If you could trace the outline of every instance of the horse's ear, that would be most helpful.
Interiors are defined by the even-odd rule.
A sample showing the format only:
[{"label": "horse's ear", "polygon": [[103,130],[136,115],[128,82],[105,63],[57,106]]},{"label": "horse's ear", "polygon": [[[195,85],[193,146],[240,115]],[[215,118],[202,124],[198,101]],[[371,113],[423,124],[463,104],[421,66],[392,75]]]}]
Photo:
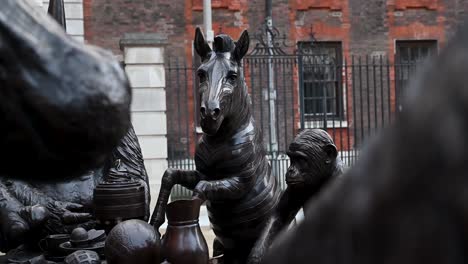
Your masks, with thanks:
[{"label": "horse's ear", "polygon": [[194,47],[197,53],[202,59],[203,60],[206,58],[211,51],[211,49],[207,42],[206,42],[202,32],[200,28],[198,27],[197,26],[195,33],[194,43]]},{"label": "horse's ear", "polygon": [[247,30],[244,30],[239,39],[236,43],[236,46],[234,52],[234,56],[235,60],[240,61],[246,54],[249,48],[250,39]]}]

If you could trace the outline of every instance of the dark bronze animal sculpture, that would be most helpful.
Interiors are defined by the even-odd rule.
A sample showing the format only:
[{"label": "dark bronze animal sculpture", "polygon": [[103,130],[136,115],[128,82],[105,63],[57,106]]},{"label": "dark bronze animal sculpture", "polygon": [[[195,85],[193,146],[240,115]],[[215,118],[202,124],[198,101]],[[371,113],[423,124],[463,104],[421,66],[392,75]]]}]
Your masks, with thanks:
[{"label": "dark bronze animal sculpture", "polygon": [[0,251],[5,252],[24,243],[34,246],[38,240],[48,234],[68,234],[75,228],[79,226],[88,229],[94,227],[96,223],[93,214],[94,209],[93,198],[93,192],[98,183],[104,180],[132,180],[140,182],[145,186],[146,202],[146,219],[149,219],[149,205],[150,201],[148,180],[137,138],[133,129],[131,127],[127,134],[113,152],[109,153],[106,165],[99,169],[93,170],[76,179],[55,183],[50,182],[40,183],[4,178],[0,178]]},{"label": "dark bronze animal sculpture", "polygon": [[42,12],[30,6],[23,0],[2,0],[0,11],[0,123],[0,159],[2,176],[41,181],[61,180],[82,175],[87,171],[102,166],[110,153],[126,133],[130,124],[129,108],[131,100],[129,83],[123,70],[117,60],[109,53],[101,49],[83,45],[69,37],[54,20]]},{"label": "dark bronze animal sculpture", "polygon": [[342,163],[335,145],[331,137],[326,131],[319,129],[307,129],[302,131],[298,134],[290,145],[287,153],[291,162],[286,175],[287,188],[282,194],[279,203],[251,252],[248,263],[260,263],[263,257],[280,231],[288,227],[294,219],[299,210],[328,183],[332,181],[343,172]]},{"label": "dark bronze animal sculpture", "polygon": [[198,71],[201,93],[201,126],[204,133],[197,146],[195,155],[196,171],[187,171],[168,169],[163,176],[161,190],[151,223],[158,229],[164,221],[165,210],[172,187],[177,183],[194,190],[194,196],[206,200],[210,220],[216,235],[215,248],[224,248],[225,263],[245,263],[249,253],[277,202],[279,196],[275,177],[270,172],[270,167],[263,148],[262,135],[251,114],[250,101],[243,74],[241,62],[249,47],[249,37],[245,30],[236,44],[228,35],[220,35],[215,38],[213,51],[207,44],[200,30],[197,28],[194,45],[203,62]]},{"label": "dark bronze animal sculpture", "polygon": [[468,64],[468,28],[465,27],[440,54],[438,58],[432,60],[420,78],[412,84],[412,89],[403,111],[394,125],[383,133],[378,139],[363,152],[360,161],[336,183],[331,185],[307,208],[306,219],[294,232],[287,233],[272,247],[264,263],[334,263],[361,264],[388,263],[409,264],[466,263],[468,247],[468,139],[465,134],[468,129],[468,76],[466,68]]},{"label": "dark bronze animal sculpture", "polygon": [[[51,182],[37,181],[32,177],[27,180],[10,179],[0,171],[0,250],[5,252],[23,243],[34,246],[40,238],[48,234],[66,234],[78,226],[90,228],[96,225],[92,215],[93,207],[93,191],[96,185],[104,178],[118,178],[118,180],[124,180],[128,178],[142,182],[146,189],[146,217],[149,218],[149,187],[148,180],[137,138],[131,125],[126,135],[115,149],[105,154],[107,161],[99,168],[83,173],[78,177],[72,177],[76,172],[73,167],[61,177],[67,181]],[[84,77],[64,76],[50,76],[51,80],[47,80],[48,74],[44,73],[40,79],[46,87],[40,87],[40,84],[35,83],[38,87],[26,87],[18,86],[17,96],[21,96],[22,93],[29,94],[28,89],[37,89],[62,88],[56,83],[52,83],[52,87],[47,87],[50,82],[56,82],[79,81]],[[51,0],[49,6],[49,14],[65,28],[65,17],[63,0]],[[40,74],[35,72],[50,65],[37,65],[33,63],[24,65],[23,76],[4,76],[5,80],[23,77],[31,78]],[[113,103],[106,99],[99,103],[100,93],[114,92],[97,89],[94,99],[89,98],[90,101],[95,100],[96,108],[101,104]],[[64,92],[61,96],[69,97],[70,100],[83,103],[80,99],[81,93],[77,93],[78,97],[74,99],[73,96],[76,91],[70,90],[68,94]],[[12,45],[4,35],[0,35],[0,52],[2,45]],[[72,47],[65,48],[70,54],[63,56],[68,57],[80,52]],[[75,84],[69,84],[74,89],[87,89],[86,84],[79,86]],[[32,113],[27,117],[31,122],[40,121],[35,119],[36,114]],[[51,103],[66,104],[58,98],[51,98]],[[14,10],[18,12],[32,12],[26,5],[23,10]],[[51,110],[44,101],[43,109],[37,109],[43,111]],[[30,127],[38,130],[47,128],[46,123],[44,126]],[[60,91],[50,90],[51,95],[60,94]],[[28,98],[24,98],[24,107],[28,107]],[[26,61],[10,61],[11,64],[18,63],[26,63]],[[60,69],[50,69],[49,74],[53,74]],[[103,59],[105,65],[105,59],[93,54],[94,59]],[[40,140],[40,136],[25,140]],[[72,112],[68,113],[73,122],[74,117]],[[28,56],[18,51],[17,56]],[[36,168],[22,165],[32,171]],[[63,129],[65,137],[67,128],[65,124]],[[40,157],[47,163],[47,156]],[[113,116],[118,113],[109,112],[109,116]],[[83,128],[75,127],[77,133]],[[101,110],[109,111],[105,105]],[[53,110],[43,114],[53,114]],[[92,63],[93,56],[87,59]],[[2,102],[9,103],[4,97]],[[67,109],[56,108],[62,111],[67,111]],[[35,173],[44,173],[39,169]],[[67,80],[56,80],[61,77]],[[94,120],[87,121],[92,125]],[[38,96],[38,100],[46,99]],[[79,65],[79,60],[73,62]],[[42,51],[28,51],[39,53]],[[80,111],[87,112],[86,108]],[[119,167],[115,166],[118,160]],[[64,38],[65,45],[68,40]],[[57,164],[53,166],[60,166],[63,164]],[[17,8],[22,8],[21,3]],[[78,69],[76,74],[81,74]],[[28,42],[20,44],[28,45]],[[102,87],[106,90],[110,87]],[[79,110],[79,104],[75,110]],[[79,158],[76,162],[82,162]],[[100,84],[97,80],[95,85]],[[45,148],[54,146],[44,146]],[[7,166],[11,164],[3,164]],[[52,167],[52,171],[56,168]]]}]

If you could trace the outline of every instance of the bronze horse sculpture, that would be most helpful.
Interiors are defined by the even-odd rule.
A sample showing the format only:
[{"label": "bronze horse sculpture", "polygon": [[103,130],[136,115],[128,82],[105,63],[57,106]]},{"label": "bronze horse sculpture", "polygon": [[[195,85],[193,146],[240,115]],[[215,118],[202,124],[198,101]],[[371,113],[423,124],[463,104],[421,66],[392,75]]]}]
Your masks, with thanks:
[{"label": "bronze horse sculpture", "polygon": [[202,63],[198,70],[201,98],[201,126],[204,132],[196,148],[195,157],[196,170],[188,171],[168,169],[163,176],[161,190],[151,223],[157,229],[163,224],[165,211],[171,189],[177,183],[194,191],[194,196],[206,201],[209,217],[216,237],[214,247],[216,253],[223,253],[225,263],[245,263],[249,253],[279,199],[279,191],[263,148],[263,137],[251,113],[251,103],[244,77],[241,62],[249,47],[249,36],[245,30],[236,43],[228,36],[223,34],[215,37],[213,51],[207,44],[201,32],[198,28],[195,35],[195,49],[202,59]]}]

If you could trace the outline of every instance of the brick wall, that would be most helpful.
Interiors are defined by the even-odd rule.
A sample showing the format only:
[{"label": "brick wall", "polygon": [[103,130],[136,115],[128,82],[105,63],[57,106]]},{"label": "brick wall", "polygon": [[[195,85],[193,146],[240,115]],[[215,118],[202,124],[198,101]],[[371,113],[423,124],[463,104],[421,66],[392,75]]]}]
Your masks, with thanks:
[{"label": "brick wall", "polygon": [[[388,57],[390,63],[394,63],[395,53],[395,44],[397,40],[417,40],[430,39],[437,40],[440,49],[453,35],[468,10],[468,0],[305,0],[274,0],[273,5],[273,16],[274,24],[288,39],[290,44],[309,40],[312,32],[318,41],[341,41],[344,58],[351,63],[352,56],[381,55]],[[182,58],[187,65],[192,65],[192,41],[195,28],[203,23],[202,0],[83,0],[85,21],[85,38],[88,42],[111,49],[120,55],[119,41],[125,33],[158,33],[168,38],[167,56]],[[223,32],[237,38],[243,29],[248,29],[252,35],[264,19],[265,0],[212,0],[213,14],[213,29],[215,33]],[[183,89],[187,96],[187,112],[180,117],[181,131],[194,131],[195,102],[192,88],[193,75],[188,74]],[[369,118],[357,110],[355,118],[351,109],[379,108],[379,105],[367,105],[364,99],[363,105],[346,104],[346,110],[351,118],[346,131],[352,136],[355,131],[368,129]],[[392,109],[395,112],[395,74],[392,69],[390,73],[390,93],[385,95],[384,102],[390,101]],[[295,120],[299,120],[299,95],[297,74],[294,74],[293,97],[295,113]],[[365,83],[362,87],[364,95],[372,94],[372,90]],[[168,89],[167,96],[172,100],[177,92]],[[352,91],[354,85],[349,79],[347,90]],[[190,133],[189,141],[195,141],[195,133]],[[176,118],[174,113],[168,112],[168,119]],[[352,147],[354,141],[347,145],[344,141],[343,147]],[[356,130],[354,126],[361,126]]]},{"label": "brick wall", "polygon": [[[302,40],[308,40],[312,31],[318,40],[335,40],[342,41],[344,54],[370,54],[374,52],[390,55],[394,53],[394,42],[398,39],[437,39],[442,47],[460,23],[468,8],[468,0],[328,0],[324,1],[310,0],[275,0],[273,4],[273,15],[274,23],[293,43]],[[202,0],[196,0],[85,0],[71,0],[66,2],[83,1],[85,21],[85,38],[88,42],[111,49],[117,54],[121,53],[118,44],[123,34],[140,32],[157,33],[167,37],[170,44],[168,51],[169,55],[178,56],[186,55],[190,59],[192,52],[191,46],[195,27],[202,26]],[[214,33],[223,32],[237,37],[243,29],[249,29],[252,34],[264,18],[264,0],[212,0]]]}]

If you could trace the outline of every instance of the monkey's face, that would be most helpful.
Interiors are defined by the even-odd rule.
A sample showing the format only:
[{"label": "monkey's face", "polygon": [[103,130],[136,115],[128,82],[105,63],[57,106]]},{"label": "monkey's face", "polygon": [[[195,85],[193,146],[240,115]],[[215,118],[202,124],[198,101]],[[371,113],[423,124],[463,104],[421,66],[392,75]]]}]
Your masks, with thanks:
[{"label": "monkey's face", "polygon": [[305,181],[309,176],[304,173],[309,170],[307,170],[306,160],[303,158],[298,158],[294,157],[293,159],[291,156],[291,163],[287,171],[286,176],[286,182],[289,187],[295,188],[299,188],[304,186],[305,185]]},{"label": "monkey's face", "polygon": [[290,188],[296,188],[315,187],[322,184],[327,178],[331,177],[333,159],[337,156],[330,155],[323,149],[317,146],[317,150],[314,156],[310,156],[303,152],[297,150],[295,151],[288,151],[288,155],[290,158],[290,165],[286,174],[286,182]]}]

